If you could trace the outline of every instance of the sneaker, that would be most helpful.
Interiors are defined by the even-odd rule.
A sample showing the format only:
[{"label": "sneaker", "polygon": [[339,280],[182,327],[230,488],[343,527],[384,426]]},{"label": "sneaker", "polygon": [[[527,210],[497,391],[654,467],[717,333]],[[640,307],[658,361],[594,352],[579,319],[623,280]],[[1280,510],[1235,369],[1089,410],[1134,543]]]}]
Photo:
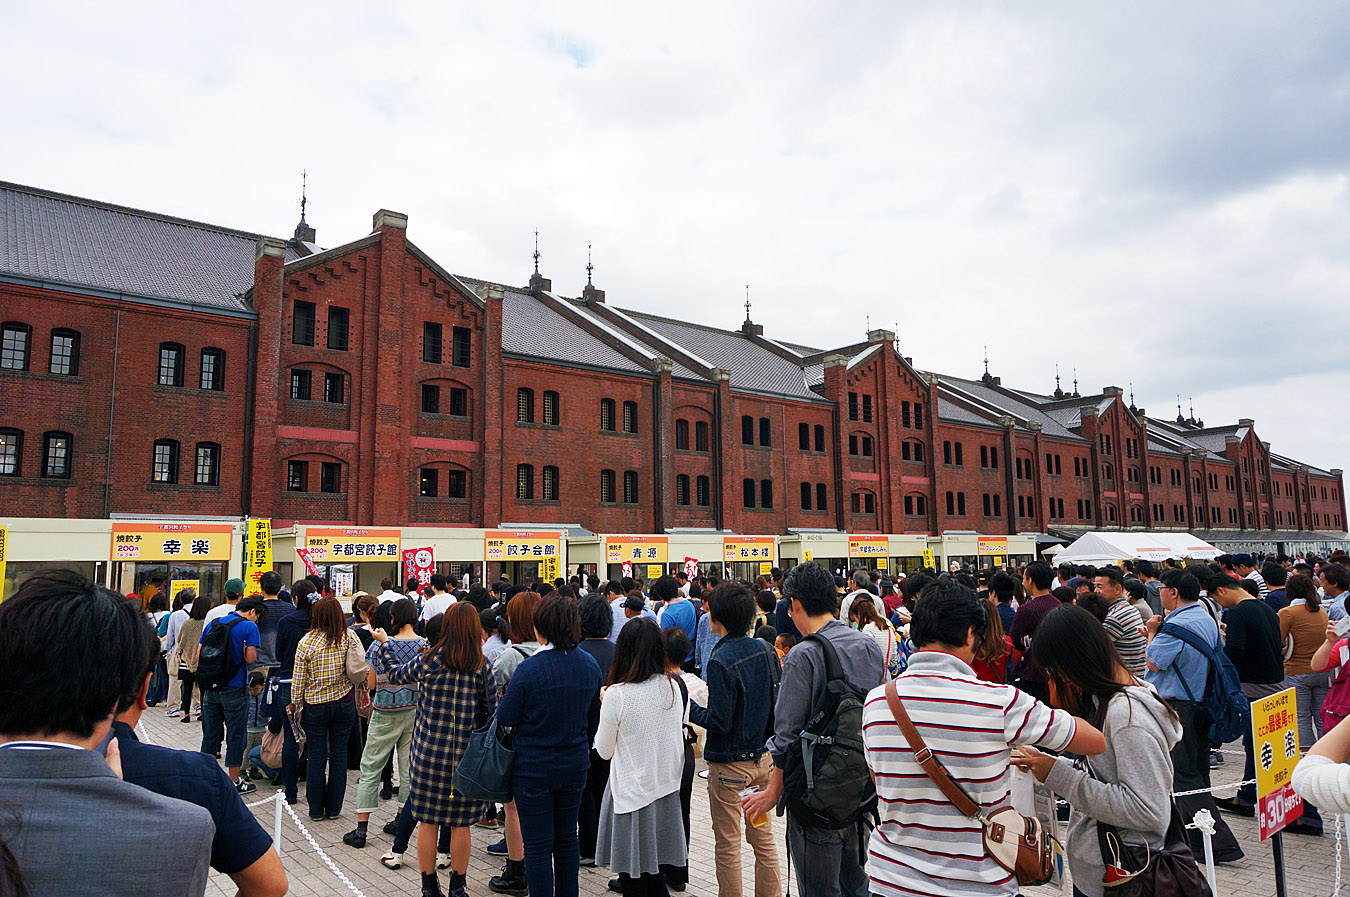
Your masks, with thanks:
[{"label": "sneaker", "polygon": [[436,869],[445,869],[450,867],[452,861],[449,853],[436,853]]},{"label": "sneaker", "polygon": [[192,719],[191,714],[182,714],[180,720],[181,723],[191,723]]},{"label": "sneaker", "polygon": [[358,828],[351,831],[345,834],[342,839],[343,843],[349,846],[358,849],[366,847],[367,833]]},{"label": "sneaker", "polygon": [[1210,768],[1213,769],[1218,767],[1224,765],[1225,761],[1223,754],[1216,750],[1211,750],[1210,755]]},{"label": "sneaker", "polygon": [[255,792],[257,790],[257,786],[250,782],[242,778],[239,782],[236,783],[236,792],[242,795]]},{"label": "sneaker", "polygon": [[383,787],[380,792],[380,800],[391,800],[393,796],[393,790],[389,787]]},{"label": "sneaker", "polygon": [[180,717],[184,714],[181,709],[174,709],[165,712],[165,717],[170,718],[175,718]]},{"label": "sneaker", "polygon": [[623,889],[621,884],[619,878],[615,877],[610,879],[607,885],[608,890],[615,893],[622,893]]},{"label": "sneaker", "polygon": [[488,829],[494,829],[498,828],[498,823],[495,816],[490,816],[484,815],[473,824],[477,827]]},{"label": "sneaker", "polygon": [[1235,798],[1216,798],[1215,803],[1220,809],[1228,813],[1252,818],[1255,814],[1255,806],[1241,803]]},{"label": "sneaker", "polygon": [[579,863],[580,867],[587,868],[592,868],[596,867],[596,863],[594,857],[581,857]]},{"label": "sneaker", "polygon": [[501,840],[487,847],[487,853],[494,856],[507,856],[507,849],[506,840],[503,836]]},{"label": "sneaker", "polygon": [[403,854],[391,850],[381,856],[379,860],[385,867],[396,870],[400,869],[403,863]]},{"label": "sneaker", "polygon": [[396,834],[398,822],[397,816],[384,825],[382,829],[383,833],[391,836]]}]

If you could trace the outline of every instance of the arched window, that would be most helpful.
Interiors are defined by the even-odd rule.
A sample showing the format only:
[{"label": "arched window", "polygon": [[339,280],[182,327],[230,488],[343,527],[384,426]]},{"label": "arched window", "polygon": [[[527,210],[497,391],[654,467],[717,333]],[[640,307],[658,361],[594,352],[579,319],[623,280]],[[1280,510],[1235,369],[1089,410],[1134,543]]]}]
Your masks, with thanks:
[{"label": "arched window", "polygon": [[517,422],[525,422],[530,423],[534,422],[534,391],[528,388],[520,387],[517,391]]},{"label": "arched window", "polygon": [[772,441],[771,435],[772,433],[771,422],[769,418],[759,418],[759,444],[762,446],[772,446]]},{"label": "arched window", "polygon": [[5,322],[0,327],[0,369],[19,370],[27,370],[29,366],[31,335],[31,326],[20,322]]},{"label": "arched window", "polygon": [[201,389],[213,391],[224,391],[224,383],[225,351],[217,348],[204,348],[201,353],[200,366],[200,379],[199,384]]},{"label": "arched window", "polygon": [[799,444],[800,451],[809,451],[811,442],[810,435],[810,425],[804,421],[798,424]]},{"label": "arched window", "polygon": [[636,434],[638,431],[638,412],[637,403],[630,401],[623,402],[623,428],[625,433]]},{"label": "arched window", "polygon": [[756,483],[754,479],[747,478],[743,480],[743,507],[753,509],[756,505]]},{"label": "arched window", "polygon": [[820,452],[825,452],[825,429],[823,425],[814,425],[814,450]]},{"label": "arched window", "polygon": [[710,439],[709,435],[710,431],[709,424],[704,421],[697,421],[695,427],[695,450],[701,452],[709,452]]},{"label": "arched window", "polygon": [[949,515],[955,515],[955,508],[954,493],[948,490],[945,494],[946,513]]},{"label": "arched window", "polygon": [[615,401],[611,398],[602,398],[600,405],[600,430],[604,432],[613,432],[615,429]]},{"label": "arched window", "polygon": [[760,487],[761,507],[766,508],[773,508],[774,504],[773,481],[769,479],[765,479],[760,481]]},{"label": "arched window", "polygon": [[623,489],[624,487],[624,504],[636,504],[639,502],[638,483],[638,476],[637,471],[624,471]]},{"label": "arched window", "polygon": [[542,423],[546,425],[558,426],[560,422],[559,395],[556,391],[545,391],[543,395],[542,418]]},{"label": "arched window", "polygon": [[742,428],[742,433],[741,440],[743,445],[754,445],[755,423],[753,416],[744,415],[741,422]]},{"label": "arched window", "polygon": [[158,384],[162,386],[181,387],[183,384],[184,348],[181,344],[165,342],[159,345]]},{"label": "arched window", "polygon": [[688,506],[690,503],[690,479],[688,475],[680,474],[676,476],[675,488],[676,496],[676,504],[680,506]]},{"label": "arched window", "polygon": [[534,496],[533,480],[534,474],[532,465],[526,464],[519,464],[517,468],[516,496],[518,500],[531,500]]},{"label": "arched window", "polygon": [[61,328],[53,330],[51,336],[51,349],[49,361],[49,373],[58,375],[77,376],[79,372],[79,354],[80,334],[74,330]]},{"label": "arched window", "polygon": [[155,440],[153,447],[152,474],[152,481],[159,483],[178,483],[179,442],[175,440],[167,439]]},{"label": "arched window", "polygon": [[208,442],[196,444],[195,472],[194,479],[194,484],[212,486],[219,485],[220,454],[221,448],[219,444]]},{"label": "arched window", "polygon": [[600,473],[600,503],[611,504],[615,502],[615,471],[611,469],[603,469]]},{"label": "arched window", "polygon": [[828,491],[825,483],[818,483],[816,486],[816,510],[821,511],[828,511]]},{"label": "arched window", "polygon": [[800,492],[801,496],[800,503],[801,510],[812,510],[812,485],[808,482],[803,482],[800,486]]},{"label": "arched window", "polygon": [[700,507],[710,507],[710,477],[706,476],[698,476],[696,480],[696,504]]},{"label": "arched window", "polygon": [[559,470],[557,466],[543,466],[541,483],[542,489],[542,501],[559,501]]},{"label": "arched window", "polygon": [[21,472],[21,465],[23,432],[13,428],[0,428],[0,476],[19,476]]}]

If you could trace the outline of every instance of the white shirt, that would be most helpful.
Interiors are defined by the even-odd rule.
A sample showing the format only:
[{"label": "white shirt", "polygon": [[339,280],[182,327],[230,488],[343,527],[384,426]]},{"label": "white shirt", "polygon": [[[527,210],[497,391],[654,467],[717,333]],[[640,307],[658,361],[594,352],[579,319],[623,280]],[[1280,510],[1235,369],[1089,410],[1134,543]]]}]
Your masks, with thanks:
[{"label": "white shirt", "polygon": [[444,592],[435,595],[428,599],[421,612],[421,620],[428,620],[439,614],[443,614],[451,605],[455,604],[457,600],[452,593]]},{"label": "white shirt", "polygon": [[215,607],[210,610],[205,618],[205,624],[208,624],[214,620],[218,619],[236,610],[237,606],[237,602],[233,603],[224,603]]},{"label": "white shirt", "polygon": [[678,686],[666,675],[657,675],[639,683],[626,683],[608,687],[603,697],[598,731],[595,738],[595,749],[602,758],[611,760],[609,785],[615,814],[630,813],[641,809],[668,795],[679,792],[684,761],[683,722],[687,719]]},{"label": "white shirt", "polygon": [[883,620],[890,618],[881,599],[865,589],[857,589],[844,597],[841,604],[839,616],[839,620],[847,625],[849,611],[854,600],[862,596],[866,596],[872,600],[877,609],[879,617]]},{"label": "white shirt", "polygon": [[383,592],[378,596],[378,600],[381,604],[402,599],[406,596],[391,589]]}]

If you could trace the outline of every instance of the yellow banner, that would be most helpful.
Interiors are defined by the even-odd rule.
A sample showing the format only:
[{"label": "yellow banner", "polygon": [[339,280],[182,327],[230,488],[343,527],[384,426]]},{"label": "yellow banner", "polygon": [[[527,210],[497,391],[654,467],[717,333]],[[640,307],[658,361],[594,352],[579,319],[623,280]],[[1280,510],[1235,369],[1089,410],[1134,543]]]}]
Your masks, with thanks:
[{"label": "yellow banner", "polygon": [[775,556],[775,541],[773,536],[768,537],[732,537],[724,538],[724,561],[728,563],[743,561],[773,561]]},{"label": "yellow banner", "polygon": [[606,538],[606,553],[607,563],[614,564],[626,561],[633,563],[664,564],[668,561],[668,538],[663,536],[623,536]]},{"label": "yellow banner", "polygon": [[932,549],[927,548],[923,550],[922,560],[923,566],[927,568],[931,568],[935,569],[934,556]]},{"label": "yellow banner", "polygon": [[225,561],[231,557],[233,526],[228,524],[169,523],[113,523],[112,528],[110,559],[114,561],[175,562]]},{"label": "yellow banner", "polygon": [[172,608],[173,599],[183,590],[190,588],[196,595],[200,595],[200,584],[198,579],[174,579],[170,581],[170,587],[167,594]]},{"label": "yellow banner", "polygon": [[267,519],[249,519],[246,524],[245,537],[245,581],[247,594],[263,594],[259,582],[261,575],[273,569],[273,552],[271,522]]},{"label": "yellow banner", "polygon": [[883,558],[889,556],[889,538],[885,536],[854,536],[849,536],[848,553],[849,558]]},{"label": "yellow banner", "polygon": [[545,557],[539,561],[539,577],[541,581],[551,583],[560,576],[560,558],[556,555],[549,557]]},{"label": "yellow banner", "polygon": [[665,575],[665,569],[663,565],[659,564],[647,565],[647,576],[648,580],[653,581],[660,578]]},{"label": "yellow banner", "polygon": [[977,541],[977,554],[980,556],[1003,555],[1008,554],[1008,541],[1006,537],[988,537],[980,536]]},{"label": "yellow banner", "polygon": [[366,562],[400,562],[400,529],[339,528],[327,529],[310,528],[306,531],[305,547],[315,563],[338,564]]},{"label": "yellow banner", "polygon": [[772,572],[772,562],[765,561],[760,563],[760,575],[765,576],[770,576]]},{"label": "yellow banner", "polygon": [[8,528],[4,526],[0,526],[0,601],[4,601],[5,593],[7,554],[7,546]]},{"label": "yellow banner", "polygon": [[519,561],[540,560],[551,557],[561,557],[560,545],[561,539],[560,533],[556,531],[535,532],[531,531],[488,531],[485,537],[485,556],[487,561]]}]

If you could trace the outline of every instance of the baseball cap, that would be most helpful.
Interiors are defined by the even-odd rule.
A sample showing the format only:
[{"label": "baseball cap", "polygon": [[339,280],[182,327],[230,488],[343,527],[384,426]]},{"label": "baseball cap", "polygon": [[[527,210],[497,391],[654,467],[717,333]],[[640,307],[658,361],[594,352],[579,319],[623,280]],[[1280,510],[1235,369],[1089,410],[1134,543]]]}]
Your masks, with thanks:
[{"label": "baseball cap", "polygon": [[623,606],[626,609],[638,612],[642,611],[645,607],[645,603],[641,597],[637,595],[630,595],[625,600]]},{"label": "baseball cap", "polygon": [[242,579],[236,577],[228,580],[224,586],[224,591],[229,594],[243,595],[245,589],[245,585]]}]

